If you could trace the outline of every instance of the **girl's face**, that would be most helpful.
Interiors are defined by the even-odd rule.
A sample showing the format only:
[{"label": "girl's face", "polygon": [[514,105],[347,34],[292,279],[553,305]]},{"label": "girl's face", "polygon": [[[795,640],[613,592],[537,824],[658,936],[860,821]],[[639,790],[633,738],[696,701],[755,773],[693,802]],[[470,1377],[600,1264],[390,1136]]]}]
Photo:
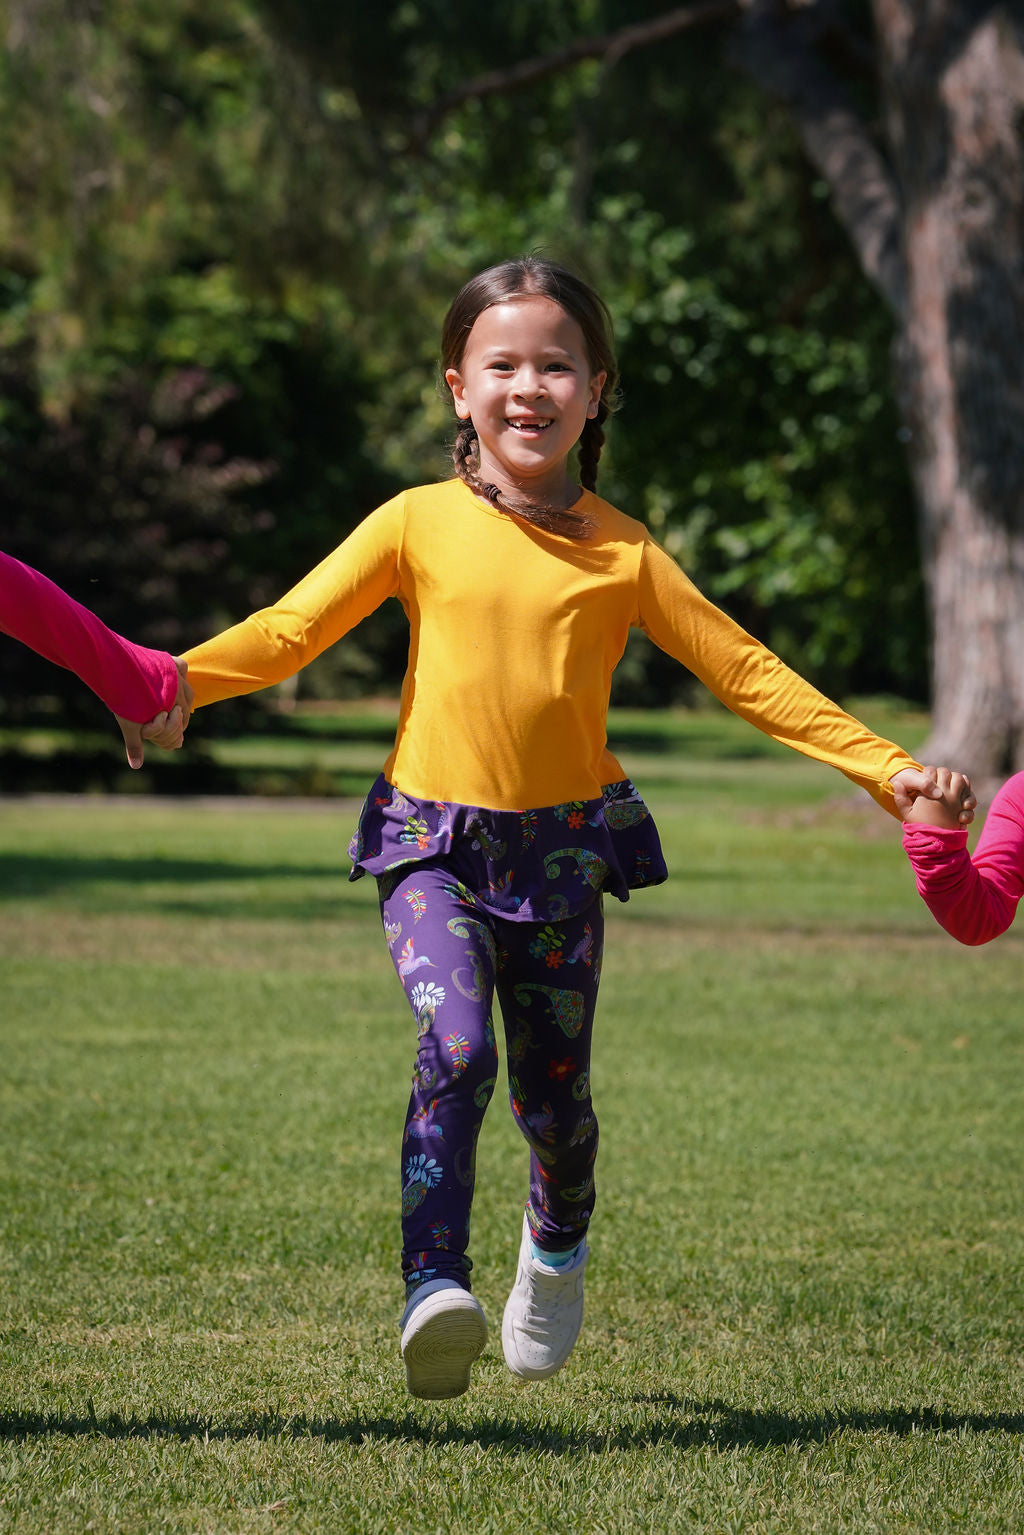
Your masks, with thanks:
[{"label": "girl's face", "polygon": [[567,457],[579,439],[588,416],[596,416],[606,373],[592,374],[583,334],[577,322],[551,298],[526,294],[494,305],[481,312],[472,327],[458,368],[449,368],[445,374],[460,420],[471,419],[478,435],[481,480],[496,484],[503,491],[563,508],[577,499],[577,488],[567,472]]}]

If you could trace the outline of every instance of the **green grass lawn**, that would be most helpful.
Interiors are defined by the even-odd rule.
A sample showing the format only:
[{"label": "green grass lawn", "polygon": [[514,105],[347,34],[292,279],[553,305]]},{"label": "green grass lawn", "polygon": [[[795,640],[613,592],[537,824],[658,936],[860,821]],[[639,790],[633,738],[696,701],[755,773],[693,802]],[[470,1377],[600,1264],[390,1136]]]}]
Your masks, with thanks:
[{"label": "green grass lawn", "polygon": [[612,907],[593,1072],[603,1140],[584,1333],[568,1368],[547,1384],[518,1385],[500,1359],[500,1314],[515,1268],[527,1159],[499,1092],[481,1138],[473,1246],[476,1286],[493,1331],[469,1394],[449,1405],[410,1401],[398,1351],[398,1149],[415,1041],[380,939],[373,887],[345,882],[350,804],[0,801],[0,1532],[495,1532],[499,1531],[1014,1532],[1024,1529],[1024,1150],[1021,935],[969,952],[943,936],[917,900],[895,823],[827,771],[775,750],[712,716],[686,727],[619,718],[625,757],[657,814],[673,874],[669,884]]}]

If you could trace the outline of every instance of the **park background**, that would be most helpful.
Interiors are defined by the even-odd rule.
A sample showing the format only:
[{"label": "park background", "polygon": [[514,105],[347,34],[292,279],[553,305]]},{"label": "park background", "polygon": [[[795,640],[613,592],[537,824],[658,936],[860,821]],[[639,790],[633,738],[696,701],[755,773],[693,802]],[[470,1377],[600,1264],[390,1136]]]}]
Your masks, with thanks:
[{"label": "park background", "polygon": [[[596,1076],[604,1139],[601,1228],[582,1348],[550,1387],[524,1394],[488,1349],[471,1394],[448,1408],[409,1404],[395,1345],[395,1146],[410,1055],[380,945],[371,890],[343,879],[354,803],[384,758],[404,652],[401,612],[391,603],[288,687],[198,715],[185,749],[130,773],[109,717],[81,685],[12,643],[0,645],[0,965],[4,1000],[0,1284],[0,1528],[59,1530],[1020,1530],[1022,1497],[1019,939],[976,955],[955,948],[916,901],[895,823],[837,779],[735,723],[639,636],[617,673],[611,735],[663,826],[673,880],[613,913]],[[436,378],[440,317],[464,277],[507,254],[536,249],[578,267],[609,300],[624,381],[599,489],[653,529],[707,593],[799,669],[886,734],[994,781],[1024,763],[1024,464],[1021,13],[1014,3],[627,4],[318,6],[310,0],[7,0],[0,135],[0,541],[134,639],[176,652],[280,593],[394,491],[447,473],[451,419]],[[484,1131],[475,1236],[481,1297],[496,1323],[514,1264],[524,1156],[497,1102]]]},{"label": "park background", "polygon": [[[649,525],[713,598],[834,697],[890,694],[930,706],[933,754],[989,782],[1024,764],[1024,434],[1020,12],[1016,5],[932,0],[926,5],[826,0],[803,6],[710,0],[691,6],[524,3],[512,16],[407,0],[379,11],[281,0],[141,1],[8,0],[0,141],[0,473],[5,549],[43,569],[130,637],[176,652],[278,595],[394,490],[447,473],[451,414],[437,387],[437,339],[443,311],[464,278],[493,260],[535,248],[578,266],[608,299],[617,325],[624,393],[601,472],[601,491]],[[336,699],[395,689],[402,662],[402,619],[393,602],[299,680],[298,697]],[[0,651],[1,728],[35,716],[47,697],[84,719],[81,691],[14,646]],[[639,640],[619,672],[616,703],[687,702],[686,677]],[[202,731],[237,729],[237,712],[220,709]]]}]

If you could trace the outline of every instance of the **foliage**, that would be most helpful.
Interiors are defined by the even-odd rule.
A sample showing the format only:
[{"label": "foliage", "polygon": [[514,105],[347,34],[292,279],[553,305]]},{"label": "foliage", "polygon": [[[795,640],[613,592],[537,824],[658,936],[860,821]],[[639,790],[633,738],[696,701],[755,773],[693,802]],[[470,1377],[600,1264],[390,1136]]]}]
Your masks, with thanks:
[{"label": "foliage", "polygon": [[[188,597],[173,587],[174,545],[195,540],[188,514],[164,516],[164,596],[145,632],[127,569],[112,561],[107,619],[135,634],[208,631],[301,573],[394,488],[446,473],[447,410],[436,387],[436,338],[444,308],[464,276],[509,252],[540,247],[581,267],[605,292],[618,322],[626,395],[601,478],[608,497],[646,519],[704,587],[761,636],[834,692],[862,686],[920,695],[924,676],[919,579],[909,539],[910,501],[887,386],[887,323],[857,273],[787,125],[741,78],[722,73],[719,37],[690,34],[607,66],[584,65],[525,89],[462,104],[422,134],[432,105],[463,79],[636,19],[636,7],[612,0],[480,12],[469,30],[450,6],[419,0],[373,12],[300,0],[144,0],[89,12],[52,0],[45,12],[20,0],[3,69],[11,107],[0,133],[0,349],[24,384],[7,428],[16,456],[25,453],[18,553],[62,580],[77,572],[61,562],[60,457],[30,495],[34,445],[76,436],[75,498],[97,509],[89,538],[119,542],[118,518],[102,516],[111,455],[88,458],[95,420],[119,419],[126,440],[149,408],[123,402],[163,393],[197,373],[231,394],[206,435],[228,461],[274,464],[276,472],[224,495]],[[320,691],[393,684],[402,646],[398,615],[388,613],[307,684]],[[686,684],[657,656],[631,649],[619,694],[654,700]]]}]

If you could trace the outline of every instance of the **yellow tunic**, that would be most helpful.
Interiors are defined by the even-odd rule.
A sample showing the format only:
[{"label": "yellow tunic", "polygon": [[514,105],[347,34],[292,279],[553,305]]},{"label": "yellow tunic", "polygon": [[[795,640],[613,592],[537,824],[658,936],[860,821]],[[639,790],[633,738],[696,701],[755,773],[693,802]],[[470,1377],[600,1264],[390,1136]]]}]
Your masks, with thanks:
[{"label": "yellow tunic", "polygon": [[409,618],[410,646],[395,744],[383,770],[389,781],[411,796],[511,811],[597,797],[603,786],[627,776],[607,747],[606,723],[611,677],[633,625],[690,670],[730,709],[782,743],[841,770],[896,814],[887,780],[914,760],[839,709],[706,599],[641,524],[587,491],[576,506],[596,522],[596,534],[581,543],[547,533],[490,508],[457,479],[404,492],[374,512],[328,557],[279,601],[185,654],[198,706],[253,691],[287,678],[333,644],[390,596],[397,596]]}]

